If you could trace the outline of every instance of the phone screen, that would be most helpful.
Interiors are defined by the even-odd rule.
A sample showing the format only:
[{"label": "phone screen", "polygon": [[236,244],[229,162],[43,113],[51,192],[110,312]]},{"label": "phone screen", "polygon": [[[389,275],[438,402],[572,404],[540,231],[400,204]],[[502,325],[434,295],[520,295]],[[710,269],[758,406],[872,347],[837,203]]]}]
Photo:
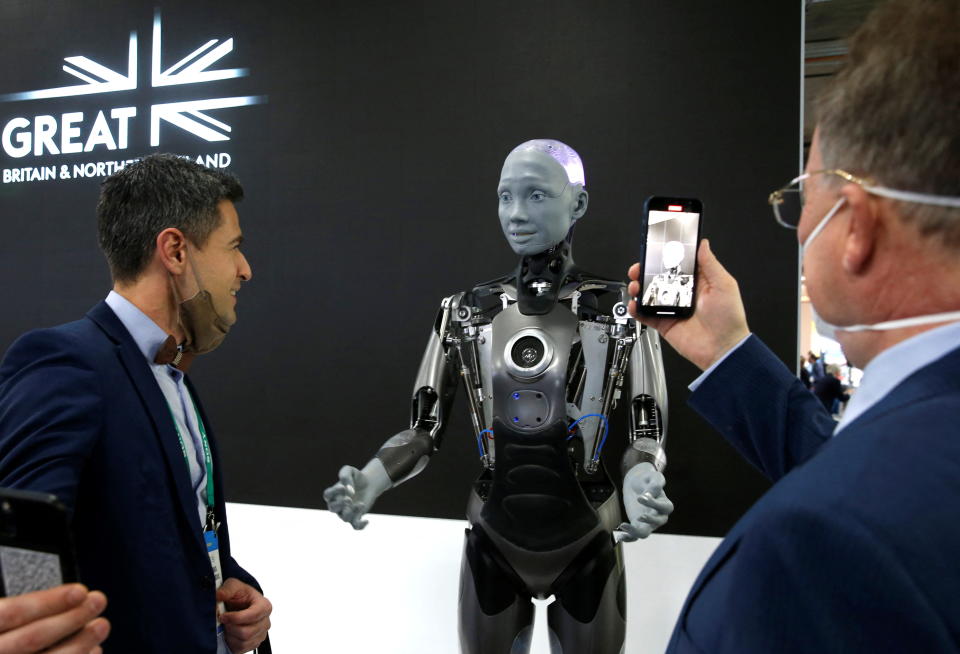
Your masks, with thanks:
[{"label": "phone screen", "polygon": [[641,282],[641,292],[637,299],[638,309],[643,315],[670,317],[687,317],[692,314],[695,300],[696,284],[696,255],[702,215],[702,204],[697,199],[653,197],[647,200],[645,207],[646,234],[643,249],[643,278]]}]

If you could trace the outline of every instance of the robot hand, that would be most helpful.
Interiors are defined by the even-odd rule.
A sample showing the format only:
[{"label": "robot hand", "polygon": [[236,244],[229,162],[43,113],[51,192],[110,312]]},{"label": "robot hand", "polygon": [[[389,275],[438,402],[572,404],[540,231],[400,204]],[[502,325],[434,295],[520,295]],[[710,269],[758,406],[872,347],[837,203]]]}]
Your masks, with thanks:
[{"label": "robot hand", "polygon": [[369,522],[361,518],[369,511],[376,499],[382,491],[378,489],[376,483],[371,483],[366,470],[362,471],[352,466],[347,465],[341,468],[338,475],[340,481],[324,491],[323,495],[330,511],[335,512],[343,521],[350,523],[355,530],[363,529]]},{"label": "robot hand", "polygon": [[632,467],[625,476],[623,487],[623,499],[629,522],[622,523],[615,533],[616,540],[630,542],[649,536],[652,531],[666,523],[668,517],[675,507],[664,492],[665,478],[650,462],[642,462]]}]

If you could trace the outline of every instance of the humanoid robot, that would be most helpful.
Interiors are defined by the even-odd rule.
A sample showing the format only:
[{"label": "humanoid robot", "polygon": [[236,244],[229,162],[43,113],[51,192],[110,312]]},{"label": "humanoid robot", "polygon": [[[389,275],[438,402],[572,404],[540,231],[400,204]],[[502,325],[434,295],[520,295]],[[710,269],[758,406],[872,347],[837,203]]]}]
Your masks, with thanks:
[{"label": "humanoid robot", "polygon": [[[458,377],[463,379],[482,472],[474,484],[467,508],[468,523],[461,569],[459,623],[461,651],[465,654],[522,654],[529,651],[534,609],[531,598],[556,597],[547,610],[551,650],[555,654],[615,654],[623,652],[626,610],[622,542],[642,538],[664,523],[674,506],[663,493],[667,396],[657,333],[638,325],[627,315],[625,284],[590,275],[575,266],[570,252],[574,223],[585,214],[588,199],[580,157],[568,146],[555,140],[533,140],[516,147],[505,160],[498,188],[500,223],[509,244],[521,258],[515,273],[447,297],[442,302],[413,389],[410,427],[389,439],[362,470],[344,465],[335,484],[323,493],[330,509],[359,530],[367,524],[363,517],[380,494],[419,473],[436,449],[448,417]],[[624,379],[630,378],[629,447],[621,460],[627,521],[621,524],[619,495],[601,460],[610,414],[621,395]]]},{"label": "humanoid robot", "polygon": [[692,275],[682,273],[680,265],[684,257],[684,248],[682,243],[678,241],[669,241],[664,244],[662,255],[662,263],[664,271],[655,275],[643,296],[641,301],[643,305],[676,306],[691,306],[692,300]]}]

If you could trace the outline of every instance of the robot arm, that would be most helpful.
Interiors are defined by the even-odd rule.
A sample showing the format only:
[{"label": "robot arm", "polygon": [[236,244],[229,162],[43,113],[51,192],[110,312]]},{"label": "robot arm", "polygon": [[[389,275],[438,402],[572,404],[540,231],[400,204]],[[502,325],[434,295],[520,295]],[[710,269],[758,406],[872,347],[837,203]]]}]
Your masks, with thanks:
[{"label": "robot arm", "polygon": [[620,525],[618,539],[631,541],[648,536],[653,530],[665,524],[674,507],[663,491],[665,480],[662,474],[666,464],[665,445],[667,429],[667,392],[658,332],[633,322],[637,340],[630,359],[631,401],[629,412],[630,446],[623,455],[621,466],[624,481],[623,498],[628,521]]},{"label": "robot arm", "polygon": [[368,523],[361,518],[369,511],[378,497],[387,490],[411,478],[424,469],[431,455],[438,448],[456,386],[453,360],[446,343],[451,324],[451,313],[458,310],[461,294],[444,299],[436,324],[431,333],[417,376],[412,399],[410,427],[389,438],[362,470],[347,465],[340,469],[338,482],[324,491],[324,498],[330,510],[357,529],[361,529]]}]

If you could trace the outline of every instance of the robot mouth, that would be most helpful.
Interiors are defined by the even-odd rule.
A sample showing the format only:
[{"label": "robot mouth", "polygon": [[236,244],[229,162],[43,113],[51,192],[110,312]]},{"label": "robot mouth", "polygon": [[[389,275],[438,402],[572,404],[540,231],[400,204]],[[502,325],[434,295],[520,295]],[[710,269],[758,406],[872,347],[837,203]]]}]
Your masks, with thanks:
[{"label": "robot mouth", "polygon": [[537,232],[530,232],[512,231],[511,236],[518,239],[532,237]]}]

